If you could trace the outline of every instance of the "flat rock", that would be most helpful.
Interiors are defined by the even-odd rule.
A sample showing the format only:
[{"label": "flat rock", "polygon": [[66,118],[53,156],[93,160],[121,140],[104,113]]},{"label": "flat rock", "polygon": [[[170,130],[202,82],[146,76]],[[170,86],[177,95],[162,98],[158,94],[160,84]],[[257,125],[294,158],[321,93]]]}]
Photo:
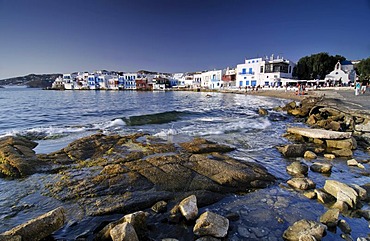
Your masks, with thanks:
[{"label": "flat rock", "polygon": [[359,198],[357,193],[354,189],[347,185],[338,181],[334,180],[326,180],[325,182],[324,189],[325,191],[335,197],[336,197],[337,201],[342,201],[348,204],[350,208],[355,208]]},{"label": "flat rock", "polygon": [[293,134],[298,134],[307,137],[311,138],[326,139],[347,139],[351,137],[353,133],[347,132],[342,132],[334,131],[319,129],[315,129],[296,127],[289,127],[286,132]]},{"label": "flat rock", "polygon": [[340,213],[338,209],[328,209],[320,218],[320,222],[332,228],[337,226],[339,219],[339,215]]},{"label": "flat rock", "polygon": [[332,165],[327,163],[316,162],[314,163],[310,166],[310,170],[314,172],[323,173],[330,173],[332,169]]},{"label": "flat rock", "polygon": [[18,236],[22,237],[22,240],[33,241],[37,241],[42,239],[50,235],[54,232],[60,229],[64,224],[66,220],[64,207],[60,207],[47,213],[29,221],[1,234],[3,235]]},{"label": "flat rock", "polygon": [[302,162],[296,161],[288,165],[286,169],[289,174],[298,177],[304,177],[308,172],[308,166]]},{"label": "flat rock", "polygon": [[287,183],[291,186],[297,189],[304,190],[312,189],[316,187],[315,183],[310,179],[308,178],[293,178],[287,181]]}]

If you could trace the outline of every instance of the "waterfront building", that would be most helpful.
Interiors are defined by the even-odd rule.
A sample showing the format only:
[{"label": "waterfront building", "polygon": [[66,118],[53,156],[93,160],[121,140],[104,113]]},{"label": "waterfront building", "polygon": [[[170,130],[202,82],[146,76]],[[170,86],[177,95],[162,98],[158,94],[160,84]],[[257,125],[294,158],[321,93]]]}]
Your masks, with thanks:
[{"label": "waterfront building", "polygon": [[124,74],[120,75],[118,80],[119,82],[119,89],[131,90],[135,90],[136,88],[136,80],[138,76],[138,74],[136,73],[122,73]]},{"label": "waterfront building", "polygon": [[222,76],[222,80],[221,87],[226,88],[231,88],[236,86],[236,70],[235,68],[231,68],[227,67],[227,68]]},{"label": "waterfront building", "polygon": [[194,74],[193,75],[194,84],[193,82],[193,88],[200,88],[202,84],[203,81],[202,80],[203,76],[201,72],[198,72]]},{"label": "waterfront building", "polygon": [[292,75],[293,69],[296,65],[291,61],[282,57],[277,56],[276,59],[273,54],[271,57],[259,58],[246,59],[244,64],[237,64],[236,75],[236,87],[242,88],[243,87],[254,87],[258,86],[262,87],[265,86],[274,87],[281,86],[285,83],[292,81]]},{"label": "waterfront building", "polygon": [[64,82],[62,76],[58,76],[52,84],[52,89],[58,89],[60,90],[65,88],[64,86]]},{"label": "waterfront building", "polygon": [[87,78],[88,86],[89,89],[93,90],[97,89],[97,74],[89,74]]},{"label": "waterfront building", "polygon": [[75,86],[77,73],[73,73],[71,74],[63,74],[63,78],[64,88],[67,90],[71,90],[75,89]]},{"label": "waterfront building", "polygon": [[108,75],[106,76],[107,82],[107,89],[112,90],[119,90],[119,80],[117,75]]},{"label": "waterfront building", "polygon": [[221,88],[221,84],[222,78],[223,70],[210,70],[212,71],[207,71],[202,73],[201,86],[202,88],[211,89],[217,89]]},{"label": "waterfront building", "polygon": [[337,61],[339,62],[335,65],[334,70],[327,75],[325,77],[325,81],[333,85],[337,84],[350,85],[350,84],[355,82],[356,78],[356,71],[354,70],[354,66],[352,62],[350,61],[343,61],[341,62]]}]

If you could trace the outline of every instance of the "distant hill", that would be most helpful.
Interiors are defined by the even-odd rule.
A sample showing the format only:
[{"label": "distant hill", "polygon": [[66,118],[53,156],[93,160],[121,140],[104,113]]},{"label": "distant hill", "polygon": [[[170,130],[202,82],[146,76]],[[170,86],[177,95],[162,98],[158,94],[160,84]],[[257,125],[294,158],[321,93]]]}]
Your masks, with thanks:
[{"label": "distant hill", "polygon": [[44,88],[51,87],[52,84],[57,77],[63,75],[61,74],[28,74],[30,75],[24,76],[5,79],[0,80],[0,86],[3,85],[25,85],[32,88]]}]

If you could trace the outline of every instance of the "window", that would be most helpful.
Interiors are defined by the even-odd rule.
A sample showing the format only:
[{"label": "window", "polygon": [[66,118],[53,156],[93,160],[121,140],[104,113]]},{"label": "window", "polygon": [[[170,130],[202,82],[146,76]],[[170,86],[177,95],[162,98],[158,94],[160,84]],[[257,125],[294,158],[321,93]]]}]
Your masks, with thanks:
[{"label": "window", "polygon": [[243,81],[240,81],[239,84],[239,86],[243,86]]},{"label": "window", "polygon": [[258,81],[253,80],[255,81],[251,81],[251,85],[254,86],[256,86],[257,82]]},{"label": "window", "polygon": [[253,74],[252,68],[249,68],[249,74]]},{"label": "window", "polygon": [[253,59],[252,63],[256,62],[254,61]]},{"label": "window", "polygon": [[289,66],[289,71],[287,72],[291,73],[292,67],[293,66]]},{"label": "window", "polygon": [[249,81],[247,79],[246,84],[246,86],[249,86]]},{"label": "window", "polygon": [[262,65],[260,68],[260,73],[263,73],[264,71],[264,69]]},{"label": "window", "polygon": [[266,76],[266,78],[269,78],[269,76]]},{"label": "window", "polygon": [[246,68],[243,68],[242,70],[242,74],[246,74]]},{"label": "window", "polygon": [[269,82],[267,81],[265,81],[265,86],[268,86],[269,84]]},{"label": "window", "polygon": [[246,79],[246,77],[243,78]]}]

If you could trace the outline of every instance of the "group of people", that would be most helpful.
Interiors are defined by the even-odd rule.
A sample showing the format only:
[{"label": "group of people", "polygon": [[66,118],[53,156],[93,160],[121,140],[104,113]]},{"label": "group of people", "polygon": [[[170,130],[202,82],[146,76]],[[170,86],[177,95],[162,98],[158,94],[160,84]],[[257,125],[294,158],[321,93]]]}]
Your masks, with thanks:
[{"label": "group of people", "polygon": [[369,80],[367,79],[365,79],[361,82],[357,81],[355,84],[355,94],[356,96],[361,94],[365,94],[368,86],[369,86]]}]

